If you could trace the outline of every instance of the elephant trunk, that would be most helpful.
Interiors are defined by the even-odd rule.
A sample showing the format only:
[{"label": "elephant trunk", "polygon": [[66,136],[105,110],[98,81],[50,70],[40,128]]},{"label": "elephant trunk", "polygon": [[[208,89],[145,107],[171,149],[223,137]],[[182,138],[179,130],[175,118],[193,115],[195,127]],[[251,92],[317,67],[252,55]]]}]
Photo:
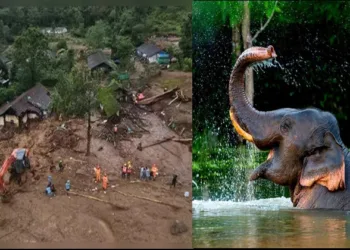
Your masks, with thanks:
[{"label": "elephant trunk", "polygon": [[263,112],[256,110],[248,100],[245,93],[244,82],[244,75],[246,70],[252,63],[266,60],[278,57],[277,56],[272,46],[268,46],[267,48],[259,47],[252,47],[244,51],[237,60],[230,77],[229,86],[230,115],[233,125],[238,133],[246,139],[254,143],[259,149],[269,149],[277,140],[279,136],[279,125],[280,120],[284,114],[280,114],[276,111],[270,112]]}]

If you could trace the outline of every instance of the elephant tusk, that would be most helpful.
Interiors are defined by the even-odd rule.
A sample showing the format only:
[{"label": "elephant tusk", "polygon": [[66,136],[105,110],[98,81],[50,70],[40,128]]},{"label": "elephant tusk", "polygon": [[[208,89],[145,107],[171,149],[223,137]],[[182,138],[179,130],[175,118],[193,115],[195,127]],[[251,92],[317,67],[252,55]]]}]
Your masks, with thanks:
[{"label": "elephant tusk", "polygon": [[268,155],[267,160],[270,160],[274,155],[274,151],[272,150],[271,149]]},{"label": "elephant tusk", "polygon": [[238,123],[235,118],[232,109],[230,109],[230,118],[234,127],[238,134],[242,136],[242,137],[250,142],[253,142],[253,137],[248,133],[243,130]]}]

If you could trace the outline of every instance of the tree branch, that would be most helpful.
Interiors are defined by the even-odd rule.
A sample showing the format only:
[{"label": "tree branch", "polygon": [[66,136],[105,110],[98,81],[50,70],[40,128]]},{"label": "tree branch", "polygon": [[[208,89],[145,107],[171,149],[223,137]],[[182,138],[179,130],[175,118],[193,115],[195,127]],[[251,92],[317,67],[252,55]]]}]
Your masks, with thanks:
[{"label": "tree branch", "polygon": [[258,36],[267,26],[271,20],[274,14],[278,1],[277,2],[276,0],[275,5],[271,14],[271,15],[263,26],[261,26],[261,27],[256,33],[253,37],[251,41],[253,44],[253,42]]}]

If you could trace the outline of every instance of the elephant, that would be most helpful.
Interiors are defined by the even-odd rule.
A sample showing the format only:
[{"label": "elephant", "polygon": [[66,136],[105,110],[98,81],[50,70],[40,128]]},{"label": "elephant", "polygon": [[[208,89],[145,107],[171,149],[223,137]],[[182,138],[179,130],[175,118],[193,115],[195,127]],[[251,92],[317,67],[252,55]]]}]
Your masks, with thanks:
[{"label": "elephant", "polygon": [[253,143],[260,150],[269,151],[267,159],[253,171],[250,177],[250,182],[259,179],[266,179],[280,185],[289,187],[291,199],[294,207],[305,209],[325,209],[350,210],[350,186],[348,185],[350,176],[350,160],[349,151],[342,141],[337,120],[332,113],[313,108],[301,109],[284,108],[265,112],[256,110],[248,100],[244,88],[244,75],[247,68],[253,64],[268,60],[274,60],[277,56],[275,49],[271,45],[267,47],[251,47],[244,51],[237,60],[230,75],[229,88],[230,119],[237,133],[245,139]]}]

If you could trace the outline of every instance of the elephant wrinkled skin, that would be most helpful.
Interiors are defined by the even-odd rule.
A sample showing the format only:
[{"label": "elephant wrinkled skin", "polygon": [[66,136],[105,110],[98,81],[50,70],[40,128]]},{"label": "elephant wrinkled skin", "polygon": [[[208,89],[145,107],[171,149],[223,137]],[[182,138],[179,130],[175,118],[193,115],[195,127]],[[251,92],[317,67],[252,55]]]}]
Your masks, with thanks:
[{"label": "elephant wrinkled skin", "polygon": [[244,75],[247,67],[254,63],[275,58],[277,54],[271,45],[266,48],[260,47],[253,47],[244,51],[238,59],[231,74],[229,85],[230,109],[230,117],[233,125],[238,133],[247,140],[253,142],[260,150],[270,150],[267,160],[254,170],[250,177],[251,181],[261,178],[266,179],[283,186],[289,186],[293,205],[299,208],[339,209],[350,210],[349,174],[350,160],[349,152],[341,140],[339,128],[336,118],[331,113],[312,108],[300,110],[288,108],[265,112],[256,110],[249,102],[245,94],[244,85]]}]

